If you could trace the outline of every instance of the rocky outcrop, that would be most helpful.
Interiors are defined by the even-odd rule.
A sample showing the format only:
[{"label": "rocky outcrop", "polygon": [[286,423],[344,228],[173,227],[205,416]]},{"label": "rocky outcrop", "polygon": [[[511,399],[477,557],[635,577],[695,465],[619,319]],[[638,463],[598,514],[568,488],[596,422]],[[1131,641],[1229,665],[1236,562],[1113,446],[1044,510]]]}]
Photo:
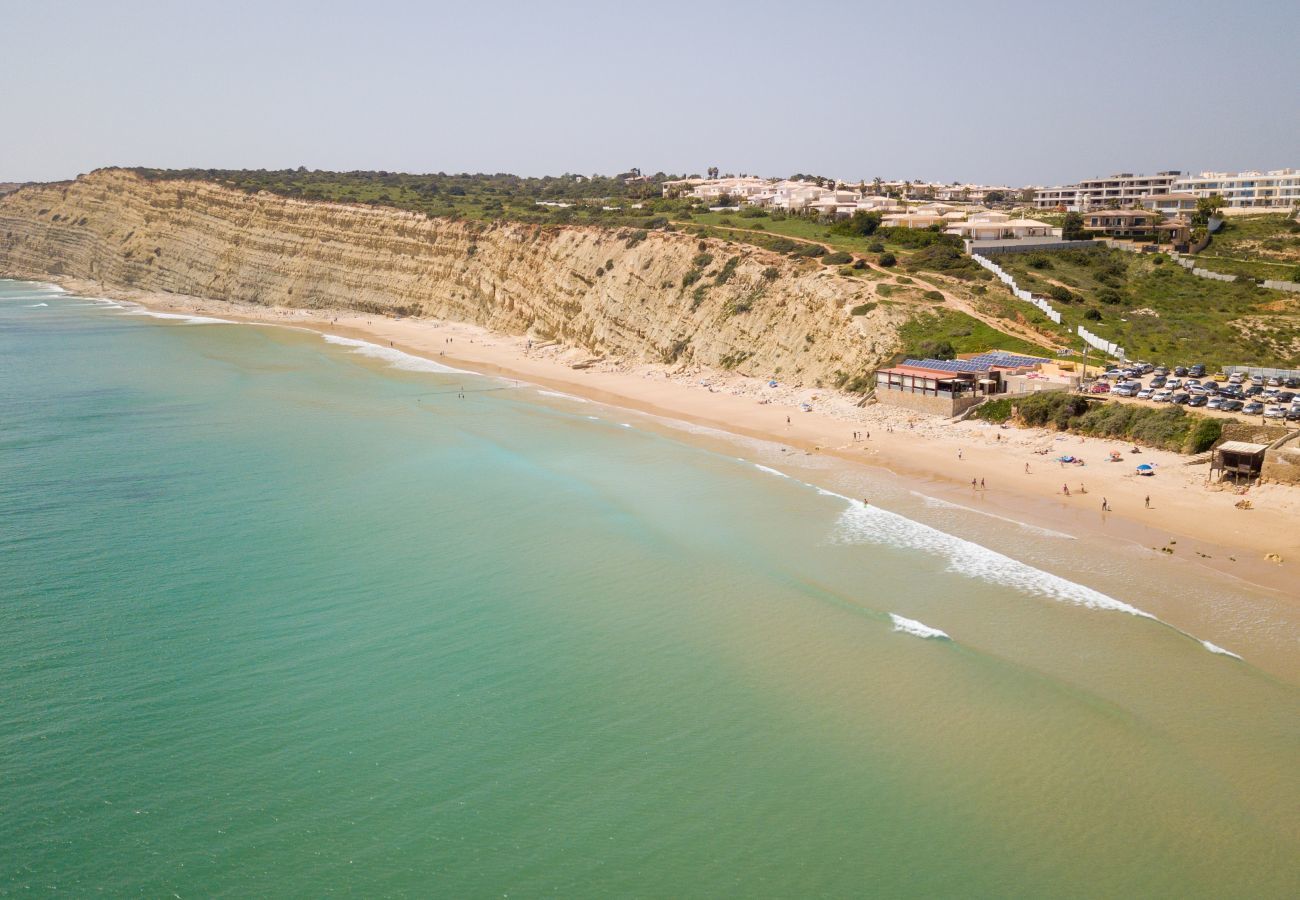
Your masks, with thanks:
[{"label": "rocky outcrop", "polygon": [[17,278],[76,277],[112,286],[250,303],[432,317],[469,322],[500,332],[552,339],[598,354],[638,361],[695,363],[800,383],[830,385],[873,368],[895,351],[904,308],[881,303],[855,319],[849,309],[871,297],[868,285],[812,262],[795,260],[756,248],[676,233],[444,220],[388,208],[301,201],[265,193],[253,195],[203,181],[151,181],[129,171],[108,169],[65,183],[29,186],[0,198],[0,272]]}]

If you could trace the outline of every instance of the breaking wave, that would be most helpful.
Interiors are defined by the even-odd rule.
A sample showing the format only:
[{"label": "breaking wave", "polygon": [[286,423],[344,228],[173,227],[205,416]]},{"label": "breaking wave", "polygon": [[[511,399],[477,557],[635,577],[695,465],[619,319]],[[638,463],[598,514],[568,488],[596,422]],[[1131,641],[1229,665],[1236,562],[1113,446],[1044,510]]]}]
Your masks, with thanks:
[{"label": "breaking wave", "polygon": [[465,374],[477,374],[449,366],[390,347],[386,347],[370,342],[328,334],[324,334],[323,338],[327,343],[350,348],[359,355],[388,362],[391,367],[407,371],[438,373]]},{"label": "breaking wave", "polygon": [[890,618],[894,626],[893,631],[906,633],[921,638],[951,640],[950,636],[942,630],[928,626],[918,621],[895,614],[890,612]]},{"label": "breaking wave", "polygon": [[1228,656],[1240,660],[1244,659],[1240,655],[1212,643],[1203,639],[1200,643],[1208,650],[1212,653]]},{"label": "breaking wave", "polygon": [[1158,621],[1153,615],[1095,590],[1013,559],[998,552],[899,515],[819,488],[823,495],[838,497],[849,504],[836,523],[834,539],[844,544],[873,543],[926,552],[946,559],[950,571],[990,583],[1090,608],[1117,611]]}]

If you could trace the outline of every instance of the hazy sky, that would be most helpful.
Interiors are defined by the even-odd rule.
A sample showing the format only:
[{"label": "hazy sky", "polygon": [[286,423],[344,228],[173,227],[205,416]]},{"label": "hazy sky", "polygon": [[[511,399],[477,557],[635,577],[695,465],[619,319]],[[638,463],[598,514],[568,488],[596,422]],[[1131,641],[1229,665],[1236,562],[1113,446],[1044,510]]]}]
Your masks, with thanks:
[{"label": "hazy sky", "polygon": [[1300,167],[1300,0],[949,2],[930,0],[847,2],[464,2],[215,2],[0,0],[0,181],[61,179],[105,165],[515,172],[526,175],[623,171],[701,172],[711,164],[735,172],[1051,184],[1119,171]]}]

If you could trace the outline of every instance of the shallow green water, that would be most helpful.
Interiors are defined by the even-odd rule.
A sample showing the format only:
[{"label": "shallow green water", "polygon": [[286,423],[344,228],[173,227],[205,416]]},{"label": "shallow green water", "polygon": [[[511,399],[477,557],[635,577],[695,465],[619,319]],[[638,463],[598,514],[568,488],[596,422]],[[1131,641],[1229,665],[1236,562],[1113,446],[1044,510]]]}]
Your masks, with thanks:
[{"label": "shallow green water", "polygon": [[[957,516],[950,528],[1033,566],[913,521],[952,515],[866,474],[843,490],[908,514],[906,518],[755,468],[773,449],[727,454],[677,439],[648,420],[281,329],[157,319],[16,282],[0,282],[0,894],[286,895],[603,896],[1295,896],[1300,887],[1300,693],[1294,684],[1121,607],[1169,590],[1123,559],[1091,557],[1065,538]],[[1270,627],[1268,600],[1210,584],[1242,631]],[[947,632],[948,640],[894,630],[890,612]]]}]

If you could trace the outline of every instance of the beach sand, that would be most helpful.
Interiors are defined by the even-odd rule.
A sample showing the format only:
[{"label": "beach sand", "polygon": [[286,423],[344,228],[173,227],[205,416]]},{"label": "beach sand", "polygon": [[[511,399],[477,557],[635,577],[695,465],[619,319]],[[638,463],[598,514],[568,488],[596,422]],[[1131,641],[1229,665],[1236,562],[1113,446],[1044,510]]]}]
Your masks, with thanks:
[{"label": "beach sand", "polygon": [[[1242,511],[1233,505],[1242,498],[1230,488],[1207,484],[1208,464],[1187,465],[1187,456],[1146,448],[1132,456],[1129,444],[1035,429],[1004,428],[975,420],[956,424],[879,403],[860,408],[855,397],[828,390],[793,387],[727,372],[598,359],[583,351],[492,333],[471,324],[340,312],[261,307],[173,295],[114,290],[92,282],[64,279],[59,283],[75,293],[134,301],[154,310],[291,326],[372,342],[470,371],[517,379],[582,398],[769,441],[854,463],[883,468],[912,481],[917,492],[1012,519],[1080,536],[1086,533],[1139,544],[1158,558],[1174,556],[1277,591],[1292,601],[1300,599],[1291,571],[1300,559],[1300,489],[1276,485],[1251,486],[1248,495],[1254,508]],[[1136,476],[1138,462],[1155,465],[1155,477]],[[1062,454],[1082,458],[1086,466],[1060,465]],[[1122,462],[1107,462],[1111,450],[1121,452]]]}]

